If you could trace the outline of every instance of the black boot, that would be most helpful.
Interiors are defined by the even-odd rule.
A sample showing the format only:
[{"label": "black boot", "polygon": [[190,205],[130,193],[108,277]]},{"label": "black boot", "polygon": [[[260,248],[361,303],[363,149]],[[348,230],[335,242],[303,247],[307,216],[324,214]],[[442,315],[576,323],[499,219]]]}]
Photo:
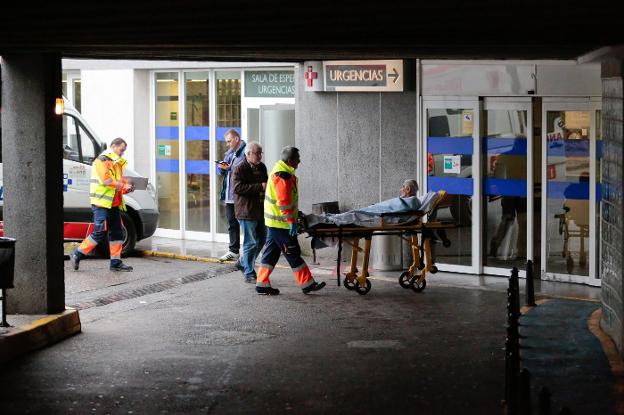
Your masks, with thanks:
[{"label": "black boot", "polygon": [[318,291],[325,287],[327,283],[323,282],[320,283],[314,282],[312,284],[304,288],[302,288],[303,293],[306,294],[307,294],[314,291]]},{"label": "black boot", "polygon": [[279,290],[271,287],[262,287],[256,286],[256,291],[258,294],[269,295],[277,295],[279,294]]},{"label": "black boot", "polygon": [[122,272],[131,272],[133,271],[133,267],[131,266],[129,266],[123,263],[119,263],[121,264],[115,266],[111,265],[110,268],[111,271]]},{"label": "black boot", "polygon": [[76,250],[75,250],[70,254],[69,258],[70,264],[74,271],[80,270],[79,269],[79,263],[82,258],[82,253]]}]

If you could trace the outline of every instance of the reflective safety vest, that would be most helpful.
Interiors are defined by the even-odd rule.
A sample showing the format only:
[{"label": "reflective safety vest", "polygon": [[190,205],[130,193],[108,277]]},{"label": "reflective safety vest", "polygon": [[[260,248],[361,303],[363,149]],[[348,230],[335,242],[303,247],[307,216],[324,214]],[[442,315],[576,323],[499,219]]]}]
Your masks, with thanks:
[{"label": "reflective safety vest", "polygon": [[294,174],[295,169],[283,161],[279,160],[275,165],[269,177],[265,194],[264,211],[265,225],[269,227],[288,229],[290,224],[296,222],[298,211],[298,201],[297,178]]},{"label": "reflective safety vest", "polygon": [[[106,153],[102,153],[93,163],[91,172],[90,189],[90,203],[96,206],[111,209],[116,191],[122,192],[122,187],[125,182],[122,178],[124,169],[127,161],[123,158],[112,152]],[[120,208],[123,212],[126,210],[124,201],[122,195]]]}]

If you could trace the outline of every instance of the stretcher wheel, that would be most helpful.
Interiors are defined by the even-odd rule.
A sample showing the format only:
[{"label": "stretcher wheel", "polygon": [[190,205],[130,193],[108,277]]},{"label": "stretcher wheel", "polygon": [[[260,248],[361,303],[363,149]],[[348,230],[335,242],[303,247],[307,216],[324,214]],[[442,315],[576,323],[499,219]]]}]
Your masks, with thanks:
[{"label": "stretcher wheel", "polygon": [[355,284],[354,280],[349,280],[346,276],[343,281],[343,286],[349,290],[354,290],[355,288]]},{"label": "stretcher wheel", "polygon": [[438,272],[438,270],[437,266],[433,265],[430,270],[431,273],[434,274]]},{"label": "stretcher wheel", "polygon": [[415,292],[420,292],[424,290],[426,286],[426,279],[419,283],[418,280],[419,279],[418,276],[416,277],[414,277],[412,282],[411,287]]},{"label": "stretcher wheel", "polygon": [[399,282],[400,286],[406,289],[410,288],[411,286],[411,281],[412,277],[409,272],[410,271],[406,271],[401,274],[399,278]]},{"label": "stretcher wheel", "polygon": [[367,278],[366,282],[365,287],[363,287],[360,285],[358,281],[356,281],[355,285],[355,289],[358,294],[363,295],[367,294],[371,289],[371,283]]},{"label": "stretcher wheel", "polygon": [[423,270],[425,268],[425,264],[424,261],[421,260],[419,263],[418,268],[419,270]]}]

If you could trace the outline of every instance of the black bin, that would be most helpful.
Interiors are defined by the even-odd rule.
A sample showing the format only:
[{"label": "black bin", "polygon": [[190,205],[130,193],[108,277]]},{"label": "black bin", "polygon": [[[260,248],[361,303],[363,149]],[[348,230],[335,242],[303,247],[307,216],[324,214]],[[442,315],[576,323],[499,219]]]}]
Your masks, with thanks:
[{"label": "black bin", "polygon": [[340,213],[338,203],[338,201],[332,201],[328,202],[324,202],[320,203],[312,204],[312,213],[318,215],[325,213],[334,213],[332,214]]},{"label": "black bin", "polygon": [[14,274],[15,252],[15,248],[16,238],[0,237],[0,289],[5,289],[14,288]]}]

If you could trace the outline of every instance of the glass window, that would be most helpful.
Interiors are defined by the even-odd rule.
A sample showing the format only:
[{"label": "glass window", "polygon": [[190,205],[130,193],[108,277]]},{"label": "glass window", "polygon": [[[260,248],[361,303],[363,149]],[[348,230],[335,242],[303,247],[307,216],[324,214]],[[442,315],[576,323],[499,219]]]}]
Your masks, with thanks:
[{"label": "glass window", "polygon": [[485,136],[483,140],[484,152],[483,178],[484,234],[486,243],[484,247],[484,265],[488,266],[509,268],[513,267],[524,268],[526,261],[527,233],[527,124],[527,112],[518,110],[487,110],[484,119]]},{"label": "glass window", "polygon": [[546,202],[546,224],[547,228],[546,247],[546,272],[589,276],[588,259],[589,223],[590,219],[589,202],[590,171],[589,166],[590,111],[548,111],[546,126],[547,151],[546,158],[547,193]]},{"label": "glass window", "polygon": [[180,215],[179,204],[180,200],[179,171],[179,118],[178,113],[179,109],[178,74],[173,72],[171,73],[156,73],[155,77],[156,105],[155,115],[156,163],[156,177],[158,189],[158,203],[160,214],[159,227],[166,229],[180,229]]},{"label": "glass window", "polygon": [[187,72],[185,76],[185,103],[186,183],[187,190],[186,211],[186,230],[210,232],[210,152],[209,109],[209,72]]},{"label": "glass window", "polygon": [[63,117],[63,158],[86,164],[92,164],[99,150],[96,146],[95,140],[73,116],[65,114]]},{"label": "glass window", "polygon": [[472,170],[474,113],[472,109],[427,109],[427,161],[428,183],[427,187],[429,191],[445,190],[447,194],[444,200],[440,202],[437,217],[441,220],[455,221],[459,227],[447,231],[448,237],[453,242],[450,247],[445,247],[440,244],[436,246],[436,253],[437,261],[441,263],[470,266],[472,262],[472,205],[473,187]]},{"label": "glass window", "polygon": [[[220,71],[216,73],[216,93],[217,123],[216,127],[217,153],[216,157],[222,158],[227,149],[224,139],[224,135],[227,130],[231,128],[237,129],[240,135],[241,129],[241,75],[240,71]],[[228,223],[226,217],[224,204],[220,203],[217,221],[217,232],[222,233],[227,233]],[[219,191],[222,185],[222,180],[218,180]]]}]

